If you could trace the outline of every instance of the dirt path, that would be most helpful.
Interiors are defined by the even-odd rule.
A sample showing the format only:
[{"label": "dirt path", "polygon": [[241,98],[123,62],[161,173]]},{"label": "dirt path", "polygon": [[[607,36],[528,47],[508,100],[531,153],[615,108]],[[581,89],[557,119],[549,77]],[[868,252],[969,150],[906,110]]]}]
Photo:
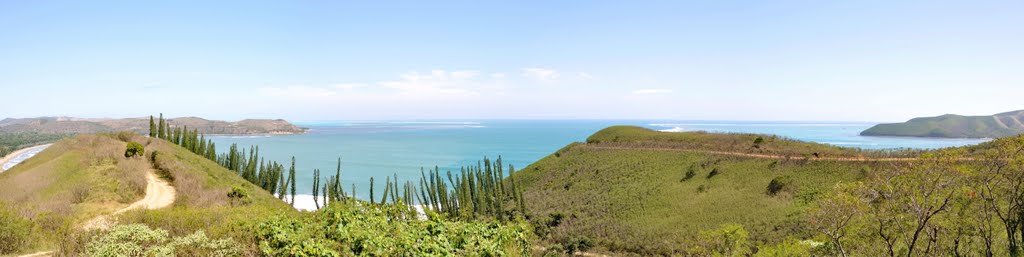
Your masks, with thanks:
[{"label": "dirt path", "polygon": [[[48,147],[52,145],[53,144],[43,144],[45,145],[41,145],[23,148],[15,151],[1,158],[0,159],[0,167],[3,167],[6,163],[27,152],[35,149]],[[4,172],[4,169],[0,168],[0,172]]]},{"label": "dirt path", "polygon": [[757,158],[788,160],[803,160],[807,159],[814,160],[842,161],[851,162],[891,162],[912,161],[917,159],[915,158],[878,158],[856,157],[816,157],[790,156],[763,154],[721,151],[701,150],[670,148],[644,147],[627,147],[605,146],[584,146],[589,148],[598,149],[627,150],[644,150],[667,151],[690,152],[722,155],[748,157]]},{"label": "dirt path", "polygon": [[157,209],[170,206],[174,201],[176,197],[176,190],[166,181],[157,177],[153,170],[147,170],[147,182],[146,193],[143,199],[137,201],[126,207],[116,211],[112,214],[108,215],[101,215],[90,220],[85,223],[82,228],[86,230],[101,229],[106,229],[112,224],[110,217],[127,211],[140,208],[147,209]]},{"label": "dirt path", "polygon": [[[131,210],[140,208],[149,209],[157,209],[170,206],[174,201],[176,197],[176,191],[168,182],[158,177],[153,170],[147,170],[147,182],[146,193],[143,199],[139,200],[124,208],[120,209],[109,215],[102,215],[94,218],[84,223],[82,229],[86,230],[103,229],[109,228],[112,224],[111,217],[118,214]],[[55,251],[45,251],[19,256],[20,257],[33,257],[52,256]]]}]

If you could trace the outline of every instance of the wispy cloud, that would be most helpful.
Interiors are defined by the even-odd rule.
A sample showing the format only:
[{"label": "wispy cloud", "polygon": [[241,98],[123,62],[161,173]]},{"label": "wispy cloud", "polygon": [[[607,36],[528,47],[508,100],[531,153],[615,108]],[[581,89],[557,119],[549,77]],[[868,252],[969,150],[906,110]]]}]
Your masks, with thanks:
[{"label": "wispy cloud", "polygon": [[638,89],[640,90],[636,90],[632,91],[632,94],[642,95],[661,94],[667,94],[672,92],[672,90],[668,89]]},{"label": "wispy cloud", "polygon": [[553,69],[537,68],[522,68],[521,71],[523,76],[529,78],[534,79],[540,81],[552,81],[558,79],[560,75],[558,71]]},{"label": "wispy cloud", "polygon": [[586,72],[578,72],[577,75],[577,77],[584,79],[594,79],[594,77],[590,74]]},{"label": "wispy cloud", "polygon": [[336,89],[347,90],[353,90],[359,88],[364,88],[368,86],[367,84],[361,83],[342,83],[344,84],[340,84],[332,85],[331,87]]},{"label": "wispy cloud", "polygon": [[382,87],[399,91],[399,93],[408,94],[430,95],[433,94],[476,94],[473,81],[479,74],[479,72],[466,70],[458,71],[433,70],[429,73],[410,72],[400,75],[400,80],[390,81],[384,81],[375,83]]},{"label": "wispy cloud", "polygon": [[328,97],[338,94],[334,91],[326,88],[295,85],[296,86],[276,87],[263,87],[258,90],[261,95],[272,97],[303,98],[321,98]]}]

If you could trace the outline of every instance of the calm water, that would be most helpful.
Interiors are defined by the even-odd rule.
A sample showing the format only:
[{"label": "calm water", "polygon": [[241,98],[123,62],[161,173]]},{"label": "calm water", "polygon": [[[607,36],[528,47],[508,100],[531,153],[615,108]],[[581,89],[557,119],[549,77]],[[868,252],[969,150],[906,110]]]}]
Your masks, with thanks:
[{"label": "calm water", "polygon": [[[219,149],[224,150],[233,142],[242,146],[259,145],[261,155],[285,164],[294,155],[297,160],[297,184],[299,194],[311,194],[312,170],[319,167],[323,175],[334,174],[338,157],[342,158],[342,177],[348,191],[355,182],[358,198],[367,198],[369,189],[369,177],[374,177],[377,185],[376,194],[379,198],[385,176],[397,174],[400,180],[419,180],[421,167],[439,166],[443,170],[457,171],[460,166],[474,164],[485,156],[495,158],[500,155],[505,163],[521,168],[572,142],[583,141],[592,133],[610,125],[636,125],[664,131],[690,131],[743,132],[773,134],[796,139],[844,146],[874,149],[893,148],[935,148],[975,144],[984,141],[971,139],[941,139],[878,137],[862,137],[857,134],[873,124],[862,123],[731,122],[611,120],[558,121],[482,121],[404,122],[333,122],[301,123],[297,125],[311,128],[307,134],[272,136],[222,136],[213,138]],[[311,205],[307,197],[300,197],[298,206],[306,208]]]}]

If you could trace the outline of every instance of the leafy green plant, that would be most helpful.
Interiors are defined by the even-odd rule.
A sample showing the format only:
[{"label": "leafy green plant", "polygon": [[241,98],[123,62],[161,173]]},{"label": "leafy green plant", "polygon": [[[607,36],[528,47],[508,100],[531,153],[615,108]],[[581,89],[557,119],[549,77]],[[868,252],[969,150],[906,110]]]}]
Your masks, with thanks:
[{"label": "leafy green plant", "polygon": [[144,146],[136,142],[128,142],[126,148],[124,155],[127,159],[128,158],[139,156],[144,156],[145,150],[144,151]]},{"label": "leafy green plant", "polygon": [[22,217],[10,210],[0,202],[0,254],[6,254],[13,253],[28,245],[30,237],[32,234],[33,225],[31,221]]},{"label": "leafy green plant", "polygon": [[127,225],[116,225],[109,230],[97,236],[87,243],[85,252],[87,256],[212,256],[236,256],[242,252],[237,248],[231,239],[223,239],[217,240],[208,238],[203,231],[198,231],[187,236],[171,238],[166,230],[158,229],[152,229],[145,225],[139,224],[131,224]]}]

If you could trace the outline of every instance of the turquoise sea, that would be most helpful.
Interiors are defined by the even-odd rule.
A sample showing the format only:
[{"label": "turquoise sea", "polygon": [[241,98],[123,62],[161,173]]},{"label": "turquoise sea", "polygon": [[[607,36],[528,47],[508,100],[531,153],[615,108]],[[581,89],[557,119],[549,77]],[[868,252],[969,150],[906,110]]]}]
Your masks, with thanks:
[{"label": "turquoise sea", "polygon": [[[355,184],[358,198],[368,197],[370,177],[374,177],[378,187],[382,185],[385,177],[396,175],[403,181],[409,180],[418,181],[421,168],[439,167],[443,170],[457,171],[463,165],[474,165],[484,157],[496,158],[500,155],[504,162],[518,168],[524,167],[572,142],[583,141],[592,133],[612,125],[636,125],[664,131],[690,131],[739,132],[773,134],[800,140],[831,144],[840,146],[873,149],[898,148],[936,148],[974,144],[986,141],[978,139],[943,139],[888,137],[862,137],[857,134],[874,123],[706,121],[621,120],[471,120],[467,121],[364,121],[298,122],[299,126],[310,128],[308,133],[299,135],[247,136],[217,136],[212,138],[220,149],[225,149],[233,142],[245,147],[259,145],[260,154],[270,160],[287,163],[293,155],[297,160],[297,186],[300,196],[296,206],[309,209],[313,169],[320,169],[322,175],[334,174],[339,157],[342,161],[342,177],[348,191]],[[377,188],[378,197],[383,188]]]}]

